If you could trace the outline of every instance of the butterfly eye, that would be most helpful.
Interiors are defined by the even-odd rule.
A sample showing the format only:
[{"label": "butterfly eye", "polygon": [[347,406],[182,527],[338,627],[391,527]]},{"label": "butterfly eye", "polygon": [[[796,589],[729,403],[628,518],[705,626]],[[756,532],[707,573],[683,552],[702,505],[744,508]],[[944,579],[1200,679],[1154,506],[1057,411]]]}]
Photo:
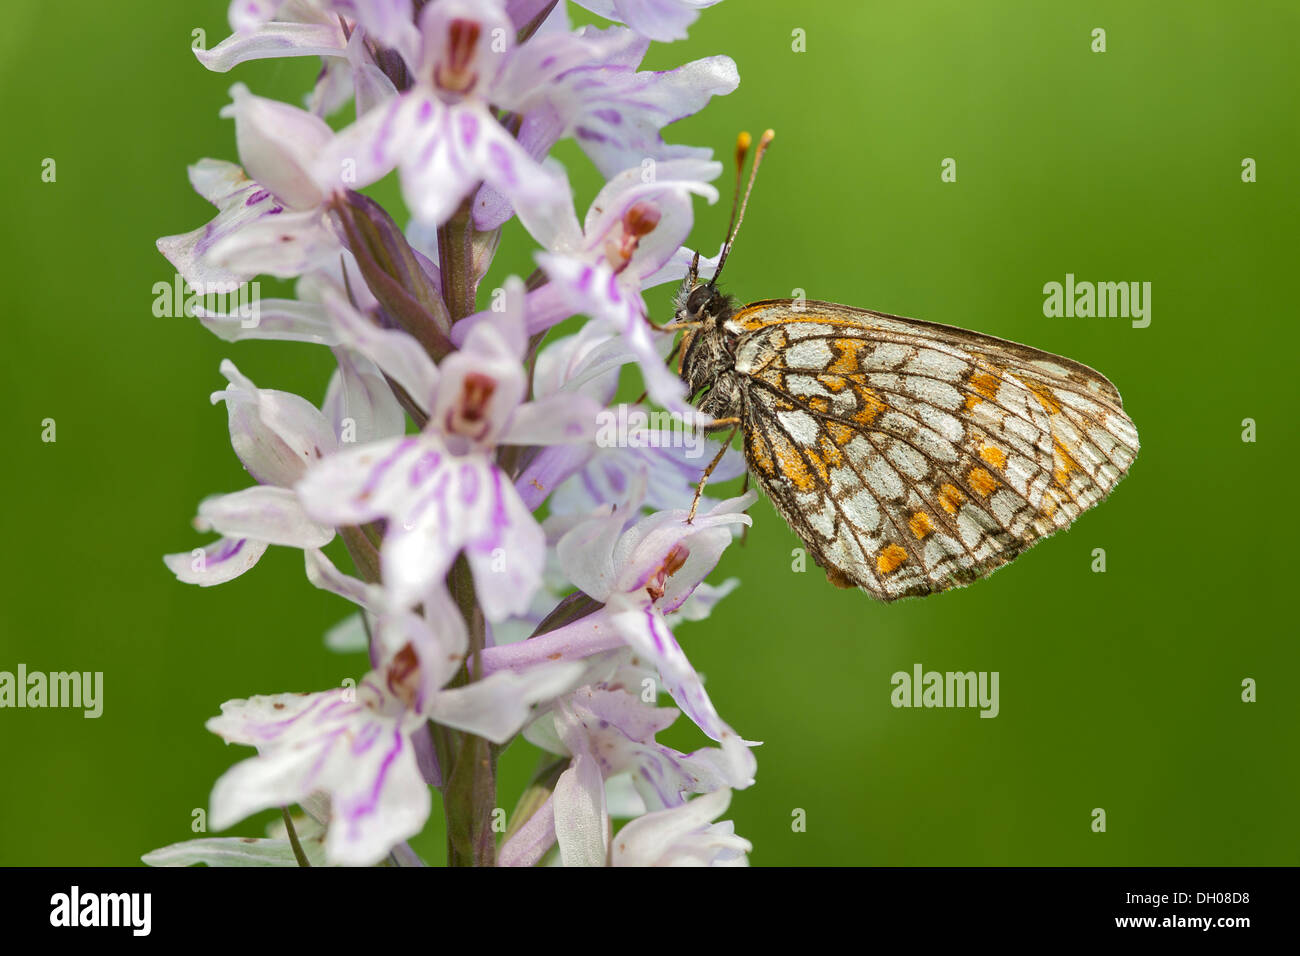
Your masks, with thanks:
[{"label": "butterfly eye", "polygon": [[686,307],[688,315],[695,316],[699,315],[701,311],[711,299],[713,295],[713,290],[707,285],[701,285],[694,289],[690,294],[688,298]]}]

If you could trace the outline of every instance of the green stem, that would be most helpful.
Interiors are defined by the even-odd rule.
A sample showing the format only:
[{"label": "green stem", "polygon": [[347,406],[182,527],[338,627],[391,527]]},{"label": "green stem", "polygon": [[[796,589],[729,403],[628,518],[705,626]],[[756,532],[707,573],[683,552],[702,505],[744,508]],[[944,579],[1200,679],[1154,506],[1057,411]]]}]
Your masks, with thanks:
[{"label": "green stem", "polygon": [[[499,748],[483,737],[435,727],[435,742],[441,734],[440,759],[444,750],[450,759],[450,764],[443,764],[444,780],[444,812],[447,817],[448,866],[494,866],[496,861],[496,839],[492,828],[496,799],[496,771]],[[481,657],[486,637],[486,622],[476,599],[472,576],[467,560],[461,555],[453,566],[449,579],[453,596],[468,627],[470,640],[466,667],[451,685],[461,686],[481,676]]]},{"label": "green stem", "polygon": [[381,568],[378,533],[372,524],[364,527],[349,526],[341,529],[341,536],[361,578],[368,583],[378,583],[381,579]]},{"label": "green stem", "polygon": [[287,807],[282,806],[281,810],[287,833],[294,855],[300,867],[310,867],[311,865],[302,847]]}]

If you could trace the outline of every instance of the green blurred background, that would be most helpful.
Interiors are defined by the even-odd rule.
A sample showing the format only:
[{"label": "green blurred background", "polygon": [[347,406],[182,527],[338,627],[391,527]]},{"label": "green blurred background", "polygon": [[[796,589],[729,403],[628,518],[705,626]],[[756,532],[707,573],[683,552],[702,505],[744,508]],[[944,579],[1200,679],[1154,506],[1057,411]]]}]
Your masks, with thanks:
[{"label": "green blurred background", "polygon": [[[742,86],[667,134],[728,156],[738,129],[779,131],[726,278],[741,299],[806,295],[969,327],[1068,355],[1100,369],[1118,385],[1144,442],[1137,464],[1109,501],[992,578],[957,592],[886,607],[790,568],[797,540],[764,500],[745,548],[732,548],[719,571],[744,582],[707,623],[682,625],[678,633],[726,719],[761,746],[757,786],[735,796],[730,813],[760,864],[1292,864],[1300,862],[1293,541],[1295,295],[1300,13],[1294,3],[1093,3],[1085,13],[1060,4],[728,1],[702,15],[688,42],[655,46],[647,63],[658,69],[717,52],[735,57]],[[174,582],[159,556],[205,542],[188,524],[199,498],[249,483],[228,445],[224,410],[208,405],[225,356],[259,383],[321,399],[330,366],[328,351],[274,343],[224,344],[190,320],[152,317],[152,283],[172,277],[153,240],[206,222],[212,210],[187,187],[185,165],[205,156],[235,159],[232,124],[216,116],[232,81],[296,102],[317,71],[316,60],[249,64],[224,77],[204,71],[189,52],[194,28],[224,38],[226,2],[61,5],[9,0],[0,45],[0,88],[6,104],[5,216],[0,242],[10,337],[3,350],[5,548],[0,623],[0,669],[105,671],[105,714],[88,721],[76,710],[0,710],[0,864],[133,864],[144,851],[185,838],[217,775],[251,751],[226,747],[202,726],[229,697],[334,686],[364,664],[324,651],[320,635],[351,609],[305,583],[299,554],[273,548],[253,574],[207,591]],[[920,662],[928,669],[1000,671],[1001,712],[892,709],[890,675]],[[1080,279],[1151,281],[1153,321],[1044,318],[1042,286],[1070,272]],[[536,756],[520,744],[503,758],[501,804],[510,807]],[[724,203],[701,210],[694,241],[715,250],[728,216]],[[530,272],[530,242],[514,227],[502,247],[501,270]],[[562,150],[584,208],[598,183],[588,162]],[[442,859],[439,812],[416,845],[433,863]],[[683,748],[701,743],[683,718],[666,739]],[[1258,183],[1241,182],[1243,157],[1258,161]],[[1258,703],[1241,702],[1242,679],[1258,681]],[[939,181],[943,158],[957,160],[957,182]],[[57,443],[39,440],[44,418],[57,420]],[[57,160],[57,182],[41,182],[43,158]],[[1242,419],[1258,422],[1258,442],[1242,442]],[[1107,572],[1091,572],[1093,548],[1106,549]],[[1107,52],[1090,51],[1095,27],[1106,29]],[[1095,807],[1107,811],[1107,832],[1091,832]],[[267,814],[234,831],[261,836]],[[397,195],[391,179],[372,191],[387,202]],[[794,29],[805,30],[806,52],[792,51]],[[669,287],[649,299],[666,316]]]}]

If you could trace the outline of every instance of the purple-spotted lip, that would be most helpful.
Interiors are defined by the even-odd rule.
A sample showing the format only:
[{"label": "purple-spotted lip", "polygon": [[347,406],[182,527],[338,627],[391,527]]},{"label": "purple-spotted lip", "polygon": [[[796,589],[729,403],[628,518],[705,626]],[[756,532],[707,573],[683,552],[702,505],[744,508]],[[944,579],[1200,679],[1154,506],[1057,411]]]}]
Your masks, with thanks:
[{"label": "purple-spotted lip", "polygon": [[208,563],[221,563],[230,560],[239,554],[243,549],[247,542],[247,538],[240,538],[236,540],[223,539],[221,546],[215,553],[209,556]]}]

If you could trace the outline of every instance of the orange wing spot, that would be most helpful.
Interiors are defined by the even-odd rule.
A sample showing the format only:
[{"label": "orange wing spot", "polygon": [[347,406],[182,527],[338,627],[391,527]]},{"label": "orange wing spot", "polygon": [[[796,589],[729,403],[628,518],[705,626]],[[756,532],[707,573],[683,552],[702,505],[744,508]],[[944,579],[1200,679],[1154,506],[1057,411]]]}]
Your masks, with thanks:
[{"label": "orange wing spot", "polygon": [[731,321],[748,331],[787,325],[807,323],[821,324],[836,321],[835,317],[804,310],[798,316],[787,314],[777,318],[764,318],[764,313],[769,314],[775,309],[772,305],[757,303],[745,307],[734,314]]},{"label": "orange wing spot", "polygon": [[991,401],[995,399],[999,387],[1000,381],[996,375],[988,372],[980,372],[971,375],[969,381],[970,388],[984,399]]},{"label": "orange wing spot", "polygon": [[827,432],[838,446],[842,447],[848,444],[856,433],[853,429],[839,422],[827,422],[825,426]]},{"label": "orange wing spot", "polygon": [[989,465],[999,470],[1005,470],[1006,462],[1006,455],[1002,450],[990,445],[984,445],[979,452],[979,456]]},{"label": "orange wing spot", "polygon": [[918,540],[922,540],[933,531],[933,526],[927,514],[919,511],[913,514],[909,521],[909,528]]},{"label": "orange wing spot", "polygon": [[677,362],[677,372],[680,377],[684,366],[684,359],[689,350],[695,334],[695,330],[687,330],[683,334],[678,351]]},{"label": "orange wing spot", "polygon": [[828,465],[819,454],[810,449],[805,452],[809,462],[812,466],[814,472],[824,484],[829,482]]},{"label": "orange wing spot", "polygon": [[824,373],[817,376],[817,381],[830,392],[835,393],[841,392],[848,384],[847,380],[839,375],[827,374]]},{"label": "orange wing spot", "polygon": [[759,471],[766,475],[772,475],[775,471],[775,467],[770,449],[765,439],[757,431],[750,431],[749,436],[749,446],[750,458]]},{"label": "orange wing spot", "polygon": [[806,403],[809,408],[819,413],[824,414],[828,413],[830,409],[830,404],[828,399],[822,396],[811,396],[806,399]]},{"label": "orange wing spot", "polygon": [[989,472],[982,468],[976,467],[971,470],[967,477],[970,484],[975,491],[982,496],[987,497],[998,487],[999,483]]},{"label": "orange wing spot", "polygon": [[837,354],[833,362],[827,367],[827,371],[833,374],[846,375],[853,375],[860,372],[860,352],[865,346],[864,342],[854,339],[835,339],[831,343]]},{"label": "orange wing spot", "polygon": [[880,414],[888,408],[887,404],[879,398],[873,390],[864,387],[855,390],[861,407],[853,416],[854,421],[867,425],[872,425]]},{"label": "orange wing spot", "polygon": [[840,446],[827,434],[820,435],[819,446],[821,457],[827,468],[838,468],[843,466],[846,460]]},{"label": "orange wing spot", "polygon": [[882,574],[889,574],[906,562],[908,555],[905,549],[896,544],[890,544],[879,553],[876,564],[878,571]]},{"label": "orange wing spot", "polygon": [[1063,488],[1067,486],[1070,473],[1074,471],[1081,471],[1080,467],[1068,450],[1057,438],[1053,439],[1055,466],[1053,476],[1056,483]]},{"label": "orange wing spot", "polygon": [[762,319],[760,313],[752,309],[746,308],[738,312],[733,316],[732,321],[746,331],[755,331],[769,324]]},{"label": "orange wing spot", "polygon": [[781,473],[788,480],[800,491],[813,491],[816,486],[813,477],[808,470],[807,466],[801,455],[797,450],[792,448],[778,455],[778,462]]},{"label": "orange wing spot", "polygon": [[973,412],[978,405],[983,402],[982,398],[975,394],[968,394],[965,401],[965,410],[968,412]]},{"label": "orange wing spot", "polygon": [[1037,381],[1026,379],[1024,383],[1026,387],[1035,397],[1041,406],[1050,414],[1054,415],[1060,412],[1062,407],[1049,387]]},{"label": "orange wing spot", "polygon": [[958,512],[960,505],[966,501],[964,493],[952,484],[945,483],[941,487],[939,495],[939,502],[942,508],[950,515],[954,515]]}]

